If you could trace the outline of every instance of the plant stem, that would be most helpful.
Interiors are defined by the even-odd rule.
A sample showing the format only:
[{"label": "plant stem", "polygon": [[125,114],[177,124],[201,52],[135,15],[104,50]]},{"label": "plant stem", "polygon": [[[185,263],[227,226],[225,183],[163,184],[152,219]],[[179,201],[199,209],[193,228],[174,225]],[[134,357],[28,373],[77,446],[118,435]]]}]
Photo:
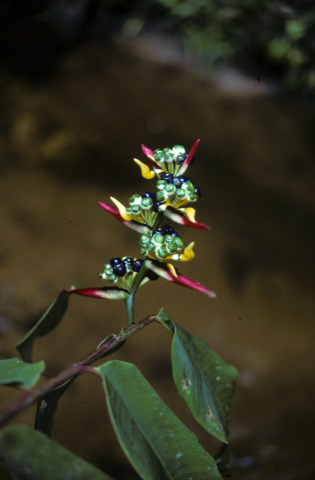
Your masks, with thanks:
[{"label": "plant stem", "polygon": [[79,361],[73,364],[45,383],[31,391],[27,391],[25,390],[20,398],[5,409],[0,414],[0,428],[7,423],[18,414],[25,409],[52,390],[60,386],[71,379],[85,372],[91,372],[92,368],[86,367],[96,360],[106,351],[106,352],[113,349],[119,344],[125,341],[131,336],[152,322],[156,320],[156,318],[153,314],[141,320],[138,324],[133,323],[128,326],[118,335],[102,345]]},{"label": "plant stem", "polygon": [[[125,301],[126,305],[127,321],[127,326],[133,324],[134,320],[134,297],[137,290],[141,282],[145,276],[147,271],[147,269],[143,262],[143,264],[135,279],[134,284],[133,284],[129,294]],[[156,229],[160,223],[163,218],[163,214],[159,212],[152,228],[152,231]]]}]

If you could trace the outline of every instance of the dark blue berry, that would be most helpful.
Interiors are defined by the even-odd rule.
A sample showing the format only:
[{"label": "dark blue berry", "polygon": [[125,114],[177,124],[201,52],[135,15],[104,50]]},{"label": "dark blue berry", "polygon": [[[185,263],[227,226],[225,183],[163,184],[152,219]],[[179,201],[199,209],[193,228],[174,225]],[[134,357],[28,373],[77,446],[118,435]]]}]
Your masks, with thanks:
[{"label": "dark blue berry", "polygon": [[156,234],[162,234],[162,235],[164,234],[163,231],[162,227],[160,227],[156,229],[152,232],[152,237]]},{"label": "dark blue berry", "polygon": [[179,165],[183,164],[186,159],[188,155],[186,154],[182,155],[178,155],[176,159],[176,163]]},{"label": "dark blue berry", "polygon": [[134,272],[139,272],[143,263],[143,260],[141,259],[139,259],[134,261],[133,268]]},{"label": "dark blue berry", "polygon": [[166,181],[166,182],[171,184],[172,182],[173,184],[173,174],[169,173],[163,173],[161,178]]},{"label": "dark blue berry", "polygon": [[190,182],[194,185],[193,181],[189,178],[187,177],[185,177],[185,182]]},{"label": "dark blue berry", "polygon": [[142,198],[148,198],[155,199],[156,197],[156,193],[146,192],[142,195]]},{"label": "dark blue berry", "polygon": [[133,259],[130,257],[128,257],[123,260],[123,261],[125,265],[128,265],[132,267],[133,265]]},{"label": "dark blue berry", "polygon": [[124,263],[125,262],[123,262],[116,264],[113,268],[113,273],[118,276],[121,277],[125,275],[126,273],[126,267]]},{"label": "dark blue berry", "polygon": [[115,257],[117,258],[112,258],[110,261],[111,266],[114,267],[116,265],[121,263],[122,261],[120,257]]},{"label": "dark blue berry", "polygon": [[179,236],[178,235],[176,231],[170,226],[166,225],[163,226],[166,227],[164,233],[163,233],[164,235],[168,234],[175,238]]},{"label": "dark blue berry", "polygon": [[164,236],[168,234],[169,232],[169,228],[171,228],[167,225],[163,225],[161,228],[161,232],[163,236],[164,234]]},{"label": "dark blue berry", "polygon": [[160,202],[156,202],[152,205],[154,206],[152,207],[154,212],[157,213],[159,212],[158,208],[161,204]]},{"label": "dark blue berry", "polygon": [[202,195],[201,194],[201,191],[199,187],[196,187],[193,193],[197,195],[198,195],[199,199]]},{"label": "dark blue berry", "polygon": [[174,184],[176,188],[180,188],[182,184],[182,183],[179,178],[180,177],[174,177],[173,180],[173,184]]},{"label": "dark blue berry", "polygon": [[184,176],[182,175],[181,175],[177,177],[178,179],[181,183],[181,184],[185,182],[186,180]]}]

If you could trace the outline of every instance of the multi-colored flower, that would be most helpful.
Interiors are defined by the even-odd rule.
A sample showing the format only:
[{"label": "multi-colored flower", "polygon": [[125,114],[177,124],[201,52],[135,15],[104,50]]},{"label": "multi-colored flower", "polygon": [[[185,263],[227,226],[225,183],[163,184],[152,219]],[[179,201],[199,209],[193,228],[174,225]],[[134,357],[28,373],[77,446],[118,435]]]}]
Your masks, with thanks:
[{"label": "multi-colored flower", "polygon": [[[209,297],[215,297],[215,294],[198,283],[179,273],[172,264],[164,263],[163,260],[189,261],[194,258],[194,241],[184,248],[183,241],[175,230],[169,225],[159,226],[165,217],[177,223],[197,229],[210,229],[207,225],[195,220],[195,210],[190,207],[182,207],[188,203],[197,201],[201,196],[200,188],[196,187],[191,179],[183,175],[190,164],[194,163],[194,155],[200,140],[197,140],[188,154],[184,147],[177,145],[171,149],[158,149],[153,152],[145,146],[141,147],[150,162],[152,170],[145,164],[135,159],[136,163],[140,166],[142,175],[148,179],[157,177],[157,193],[146,192],[142,195],[136,194],[131,197],[127,208],[112,196],[111,199],[117,208],[99,201],[100,206],[124,224],[141,234],[140,241],[141,247],[140,252],[146,259],[138,259],[129,257],[113,258],[105,265],[100,277],[116,286],[90,289],[74,289],[70,292],[101,298],[127,298],[130,292],[150,280],[155,280],[160,276],[174,283],[206,293]],[[179,252],[184,249],[183,253]]]}]

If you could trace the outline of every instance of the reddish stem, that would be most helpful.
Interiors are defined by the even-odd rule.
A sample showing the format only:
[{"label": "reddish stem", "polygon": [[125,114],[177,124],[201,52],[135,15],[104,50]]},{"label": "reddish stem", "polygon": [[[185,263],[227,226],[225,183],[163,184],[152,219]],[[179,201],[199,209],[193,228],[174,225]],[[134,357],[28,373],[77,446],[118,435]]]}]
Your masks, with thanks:
[{"label": "reddish stem", "polygon": [[79,361],[73,364],[45,383],[31,391],[24,390],[22,396],[16,401],[3,410],[0,414],[0,427],[2,427],[17,415],[52,390],[60,386],[71,379],[85,372],[96,373],[88,366],[100,357],[104,352],[108,352],[156,319],[155,315],[151,315],[137,323],[133,323],[127,327],[118,335],[99,347]]}]

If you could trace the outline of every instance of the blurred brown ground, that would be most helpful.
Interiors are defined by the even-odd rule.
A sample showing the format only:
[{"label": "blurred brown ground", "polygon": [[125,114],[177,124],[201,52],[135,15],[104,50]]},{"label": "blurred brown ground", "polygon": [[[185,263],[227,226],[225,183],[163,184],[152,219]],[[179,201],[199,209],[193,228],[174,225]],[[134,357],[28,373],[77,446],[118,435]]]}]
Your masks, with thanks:
[{"label": "blurred brown ground", "polygon": [[[188,173],[203,192],[196,217],[212,226],[211,233],[178,228],[186,242],[196,240],[196,257],[194,262],[180,265],[180,271],[218,292],[216,300],[162,281],[153,282],[139,290],[136,301],[137,320],[164,307],[174,320],[204,339],[226,360],[238,367],[240,376],[231,419],[231,469],[234,479],[311,479],[315,476],[314,450],[314,275],[313,271],[315,202],[314,183],[314,112],[309,106],[286,98],[276,98],[268,94],[240,96],[222,91],[208,79],[180,65],[155,61],[143,55],[139,46],[118,43],[112,48],[94,40],[62,58],[49,79],[35,85],[25,78],[1,71],[0,180],[0,301],[1,359],[15,356],[14,344],[36,321],[62,288],[72,285],[83,287],[103,285],[98,276],[104,263],[114,256],[138,256],[138,234],[125,228],[97,206],[97,200],[108,202],[110,194],[124,202],[132,195],[154,187],[143,179],[132,159],[136,157],[143,159],[140,143],[154,148],[184,144],[188,149],[197,138],[201,139],[196,162]],[[138,478],[124,458],[110,425],[100,384],[87,376],[78,379],[61,400],[54,423],[53,438],[74,452],[121,480]],[[123,303],[99,301],[86,298],[72,298],[67,316],[55,332],[36,342],[35,359],[45,359],[48,374],[53,375],[94,348],[108,334],[118,332],[125,324]],[[113,358],[134,362],[166,402],[196,434],[203,445],[213,454],[217,446],[192,419],[172,383],[170,361],[170,336],[161,326],[151,325],[129,341]],[[3,387],[0,402],[2,408],[19,393]],[[34,413],[32,409],[16,420],[33,424]]]}]

